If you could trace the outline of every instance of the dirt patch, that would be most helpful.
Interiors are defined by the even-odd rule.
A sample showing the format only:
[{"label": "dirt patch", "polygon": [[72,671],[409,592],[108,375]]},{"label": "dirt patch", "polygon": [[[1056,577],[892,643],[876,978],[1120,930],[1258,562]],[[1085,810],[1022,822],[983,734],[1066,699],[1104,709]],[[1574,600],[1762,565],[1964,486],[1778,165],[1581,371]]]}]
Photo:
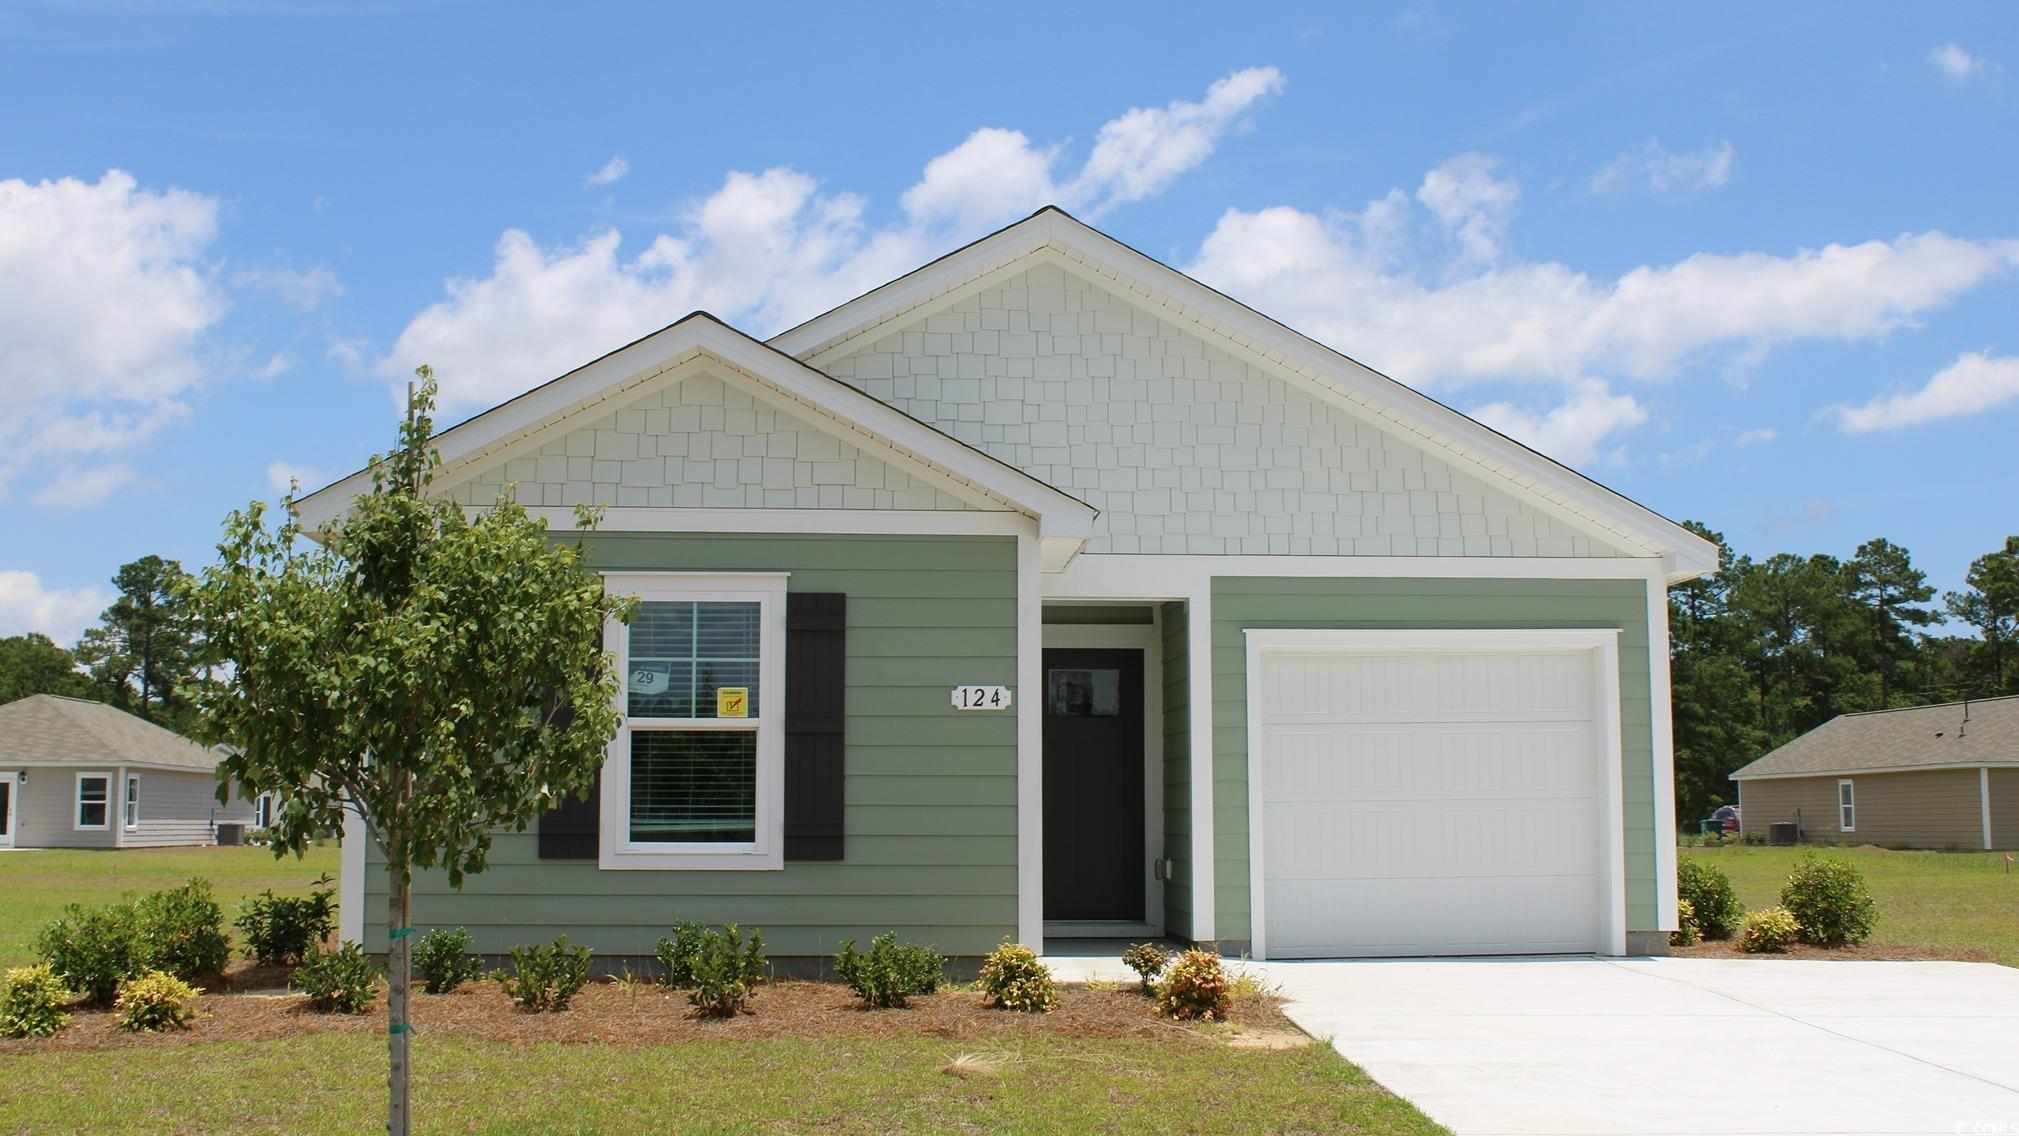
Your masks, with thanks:
[{"label": "dirt patch", "polygon": [[1797,944],[1780,953],[1752,954],[1740,951],[1733,941],[1706,941],[1696,946],[1673,948],[1673,957],[1693,958],[1791,959],[1845,961],[1950,961],[1997,962],[1989,952],[1971,948],[1934,948],[1882,943],[1870,943],[1834,948]]},{"label": "dirt patch", "polygon": [[[1134,1037],[1247,1044],[1238,1039],[1297,1034],[1272,997],[1236,998],[1227,1025],[1170,1022],[1155,1015],[1151,1000],[1136,992],[1062,987],[1059,1006],[1049,1014],[1033,1015],[984,1008],[980,995],[968,987],[914,999],[906,1010],[867,1010],[840,984],[796,981],[764,985],[752,999],[752,1012],[727,1021],[694,1018],[683,992],[650,985],[595,984],[582,992],[566,1012],[529,1015],[516,1009],[493,982],[477,982],[445,995],[415,994],[413,1018],[417,1034],[473,1037],[517,1044],[560,1043],[643,1046],[722,1040],[905,1034],[974,1041],[1038,1034],[1099,1038]],[[314,1033],[384,1034],[383,996],[370,1014],[318,1015],[300,994],[206,993],[199,999],[197,1021],[190,1030],[161,1034],[131,1034],[120,1031],[111,1011],[76,1009],[70,1026],[51,1039],[0,1041],[0,1053],[164,1046],[275,1039]]]}]

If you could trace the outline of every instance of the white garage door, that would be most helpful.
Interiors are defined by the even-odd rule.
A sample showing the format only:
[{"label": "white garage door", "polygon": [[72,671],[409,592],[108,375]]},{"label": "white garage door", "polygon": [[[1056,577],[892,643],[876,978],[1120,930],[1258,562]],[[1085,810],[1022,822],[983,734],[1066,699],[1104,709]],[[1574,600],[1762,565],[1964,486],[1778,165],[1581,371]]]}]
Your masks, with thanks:
[{"label": "white garage door", "polygon": [[1257,680],[1263,921],[1268,958],[1590,952],[1600,946],[1602,776],[1594,709],[1599,687],[1593,650],[1349,650],[1260,654]]}]

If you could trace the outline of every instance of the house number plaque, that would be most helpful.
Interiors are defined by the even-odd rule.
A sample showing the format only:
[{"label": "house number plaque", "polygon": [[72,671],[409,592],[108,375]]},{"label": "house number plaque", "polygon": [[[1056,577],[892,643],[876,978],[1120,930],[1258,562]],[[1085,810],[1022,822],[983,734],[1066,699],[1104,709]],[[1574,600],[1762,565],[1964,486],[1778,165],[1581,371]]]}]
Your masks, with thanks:
[{"label": "house number plaque", "polygon": [[1005,686],[957,686],[952,689],[952,705],[954,709],[963,711],[1006,710],[1012,708],[1012,690]]}]

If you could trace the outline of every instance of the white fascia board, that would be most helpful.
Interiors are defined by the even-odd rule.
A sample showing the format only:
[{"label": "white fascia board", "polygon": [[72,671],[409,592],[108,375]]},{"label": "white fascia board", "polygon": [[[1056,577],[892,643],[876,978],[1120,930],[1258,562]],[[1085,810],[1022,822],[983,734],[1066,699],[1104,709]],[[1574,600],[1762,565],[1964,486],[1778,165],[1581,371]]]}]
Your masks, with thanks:
[{"label": "white fascia board", "polygon": [[1046,209],[772,339],[773,346],[817,365],[895,319],[941,299],[1033,253],[1051,251],[1070,268],[1104,278],[1147,308],[1163,307],[1302,386],[1358,412],[1422,446],[1449,449],[1528,498],[1538,498],[1575,526],[1607,542],[1626,540],[1673,557],[1668,583],[1679,583],[1717,569],[1716,547],[1678,524],[1380,373],[1267,317],[1055,209]]},{"label": "white fascia board", "polygon": [[1658,558],[1525,558],[1501,557],[1229,555],[1214,556],[1081,553],[1063,570],[1045,578],[1046,597],[1061,599],[1185,599],[1202,591],[1217,577],[1539,579],[1603,579],[1660,580],[1662,571]]},{"label": "white fascia board", "polygon": [[[594,529],[605,532],[674,533],[780,533],[803,534],[1017,536],[1028,530],[1029,520],[1023,513],[1005,511],[793,509],[604,506]],[[544,520],[551,531],[573,531],[578,528],[573,506],[526,506],[526,513]],[[473,516],[485,510],[472,506],[465,511]]]},{"label": "white fascia board", "polygon": [[[934,471],[1038,518],[1044,535],[1083,538],[1093,533],[1094,508],[738,331],[701,312],[440,433],[432,440],[444,463],[438,483],[448,486],[455,473],[559,425],[562,421],[619,396],[698,356],[709,356],[789,400],[852,429],[879,450]],[[371,483],[367,468],[298,501],[305,529],[315,532],[334,518]]]},{"label": "white fascia board", "polygon": [[1809,772],[1747,774],[1741,773],[1732,775],[1731,780],[1739,782],[1815,778],[1849,778],[1927,772],[1991,769],[2019,769],[2019,762],[1992,762],[1962,762],[1909,766],[1821,770]]},{"label": "white fascia board", "polygon": [[1616,628],[1353,629],[1249,629],[1244,632],[1245,640],[1253,649],[1272,653],[1425,651],[1432,652],[1496,650],[1517,651],[1602,649],[1616,644],[1621,632]]}]

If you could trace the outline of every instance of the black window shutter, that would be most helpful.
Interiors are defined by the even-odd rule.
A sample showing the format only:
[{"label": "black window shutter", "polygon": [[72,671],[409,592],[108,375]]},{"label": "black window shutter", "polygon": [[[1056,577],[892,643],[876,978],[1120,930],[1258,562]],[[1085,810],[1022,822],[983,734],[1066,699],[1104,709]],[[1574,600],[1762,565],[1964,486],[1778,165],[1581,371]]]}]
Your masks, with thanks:
[{"label": "black window shutter", "polygon": [[787,860],[842,860],[844,853],[844,734],[846,678],[846,595],[841,593],[787,593],[785,744],[785,787],[784,854]]},{"label": "black window shutter", "polygon": [[553,809],[539,816],[537,823],[537,857],[544,860],[595,860],[599,858],[600,770],[585,800],[566,797]]}]

